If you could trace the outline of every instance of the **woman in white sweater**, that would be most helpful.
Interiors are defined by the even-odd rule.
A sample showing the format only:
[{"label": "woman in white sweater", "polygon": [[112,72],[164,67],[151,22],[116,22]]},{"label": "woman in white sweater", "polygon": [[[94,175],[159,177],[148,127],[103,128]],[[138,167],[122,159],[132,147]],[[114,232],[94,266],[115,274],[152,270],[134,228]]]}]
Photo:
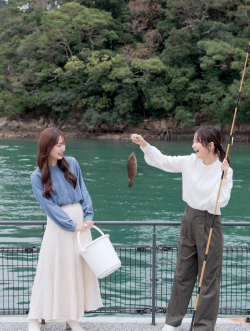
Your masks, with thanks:
[{"label": "woman in white sweater", "polygon": [[140,135],[132,134],[131,138],[133,142],[140,145],[145,157],[145,161],[150,165],[168,172],[182,172],[182,184],[183,190],[182,199],[188,204],[183,216],[178,246],[178,254],[174,279],[170,300],[168,306],[164,331],[178,331],[186,312],[198,274],[200,275],[205,255],[205,251],[214,212],[222,171],[224,171],[223,180],[214,223],[213,234],[207,259],[205,272],[201,288],[194,326],[194,331],[214,331],[219,305],[219,296],[222,264],[223,244],[223,236],[220,215],[220,208],[226,206],[230,198],[233,172],[231,168],[229,159],[225,159],[226,152],[221,143],[221,133],[211,125],[199,128],[195,133],[192,147],[195,153],[185,156],[172,156],[164,155],[156,148],[148,144]]}]

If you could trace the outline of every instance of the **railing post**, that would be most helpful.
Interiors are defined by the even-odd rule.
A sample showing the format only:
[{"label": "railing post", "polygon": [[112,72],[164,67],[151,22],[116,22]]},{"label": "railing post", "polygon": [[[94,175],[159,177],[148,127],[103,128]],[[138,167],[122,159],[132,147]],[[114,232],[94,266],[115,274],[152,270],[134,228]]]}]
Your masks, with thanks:
[{"label": "railing post", "polygon": [[155,224],[153,227],[153,237],[152,254],[152,325],[155,325],[155,313],[156,293],[156,241]]},{"label": "railing post", "polygon": [[45,232],[44,227],[44,223],[42,226],[42,239],[41,237],[42,241],[44,236],[44,230]]}]

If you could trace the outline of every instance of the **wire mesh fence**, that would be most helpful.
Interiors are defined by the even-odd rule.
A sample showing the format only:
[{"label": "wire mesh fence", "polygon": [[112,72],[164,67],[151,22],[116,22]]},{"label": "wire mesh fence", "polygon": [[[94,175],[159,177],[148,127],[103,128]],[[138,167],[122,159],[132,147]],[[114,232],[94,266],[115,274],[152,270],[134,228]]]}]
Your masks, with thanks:
[{"label": "wire mesh fence", "polygon": [[221,285],[220,298],[220,314],[231,314],[235,315],[242,314],[250,314],[250,291],[248,282],[250,274],[250,246],[225,246],[223,254],[223,269]]},{"label": "wire mesh fence", "polygon": [[104,307],[99,309],[98,312],[103,313],[127,313],[131,314],[144,313],[151,313],[152,293],[152,288],[149,279],[151,278],[152,270],[152,261],[151,246],[120,246],[114,245],[115,249],[121,261],[122,266],[119,270],[107,277],[100,280],[100,285]]},{"label": "wire mesh fence", "polygon": [[34,278],[35,278],[36,268],[40,250],[40,247],[0,247],[0,315],[11,315],[28,314],[29,310],[29,306],[30,296]]},{"label": "wire mesh fence", "polygon": [[[248,284],[250,273],[250,246],[224,246],[223,251],[222,274],[220,292],[220,299],[219,314],[234,315],[250,315],[250,289]],[[171,292],[171,284],[173,283],[173,279],[178,250],[176,246],[157,246],[157,263],[160,269],[156,271],[161,281],[156,284],[157,291],[156,300],[157,313],[166,313],[166,303],[169,301]],[[186,313],[192,314],[198,288],[198,280],[196,282],[193,293]]]},{"label": "wire mesh fence", "polygon": [[[103,302],[104,307],[97,310],[95,313],[104,314],[148,314],[152,312],[152,287],[155,283],[155,312],[160,314],[166,312],[168,302],[170,297],[177,255],[177,246],[168,246],[160,245],[156,247],[156,261],[155,265],[156,273],[156,280],[152,282],[153,254],[154,251],[152,246],[120,245],[114,245],[116,251],[122,262],[122,267],[114,273],[100,281],[100,285]],[[40,247],[7,247],[0,247],[0,315],[13,315],[28,314],[29,310],[29,302],[38,259],[39,255]],[[250,315],[250,290],[248,287],[248,282],[250,278],[250,246],[224,246],[222,279],[221,284],[219,314],[240,315]],[[197,291],[194,291],[188,309],[187,313],[191,313],[193,308]]]}]

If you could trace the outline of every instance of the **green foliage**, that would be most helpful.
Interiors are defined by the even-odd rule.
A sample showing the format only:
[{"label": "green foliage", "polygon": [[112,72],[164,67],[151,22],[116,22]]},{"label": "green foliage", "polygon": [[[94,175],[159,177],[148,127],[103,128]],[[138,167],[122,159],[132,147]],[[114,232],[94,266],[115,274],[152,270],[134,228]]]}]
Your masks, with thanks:
[{"label": "green foliage", "polygon": [[131,117],[133,113],[133,105],[136,100],[137,100],[138,96],[138,92],[135,86],[131,84],[132,85],[128,85],[124,84],[121,89],[120,88],[118,94],[114,99],[114,104],[116,112],[121,116],[119,117],[124,117],[125,113],[127,119],[131,119]]},{"label": "green foliage", "polygon": [[[79,0],[75,1],[55,0],[37,2],[33,0],[9,0],[8,4],[0,0],[0,57],[0,112],[18,116],[26,111],[46,114],[50,116],[66,118],[73,109],[82,113],[82,120],[91,123],[113,123],[117,121],[137,122],[146,117],[164,118],[192,124],[210,120],[224,125],[231,122],[238,93],[250,32],[250,0],[240,0],[234,3],[223,0],[189,0],[189,6],[185,6],[187,0],[105,0]],[[241,96],[239,112],[237,119],[243,123],[250,123],[250,72],[247,68]]]},{"label": "green foliage", "polygon": [[183,28],[179,29],[173,28],[170,33],[170,34],[165,43],[165,48],[161,55],[161,58],[164,63],[168,63],[172,61],[173,60],[179,59],[181,61],[186,57],[190,55],[191,53],[196,51],[195,43],[194,45],[192,42],[193,36],[187,28]]},{"label": "green foliage", "polygon": [[209,67],[213,66],[220,67],[221,70],[232,69],[238,69],[242,68],[246,56],[246,52],[245,52],[239,48],[235,47],[229,43],[220,40],[214,39],[216,40],[201,41],[197,44],[200,49],[205,52],[206,55],[200,58],[201,62],[201,67],[204,71]]},{"label": "green foliage", "polygon": [[179,107],[176,107],[175,119],[180,120],[190,125],[194,124],[194,119],[192,113],[188,111],[185,107],[177,106]]},{"label": "green foliage", "polygon": [[87,8],[80,5],[74,2],[65,3],[59,10],[52,10],[45,12],[42,18],[42,27],[47,30],[43,40],[46,46],[53,46],[56,48],[65,48],[65,56],[69,57],[73,55],[72,46],[86,43],[92,51],[95,49],[101,48],[105,42],[117,39],[118,37],[114,30],[115,26],[115,22],[114,21],[109,13],[102,12],[97,9]]},{"label": "green foliage", "polygon": [[174,97],[170,92],[169,94],[169,89],[167,85],[166,84],[165,85],[163,80],[158,78],[154,81],[150,81],[145,84],[141,84],[144,95],[145,93],[146,100],[145,105],[145,109],[152,109],[153,115],[159,115],[163,111],[165,113],[169,111],[173,108],[174,104]]},{"label": "green foliage", "polygon": [[48,107],[52,109],[51,114],[51,115],[55,117],[59,117],[63,118],[67,117],[67,114],[71,108],[75,106],[78,100],[76,95],[73,90],[69,89],[66,91],[64,91],[58,88],[57,88],[52,92],[48,93],[42,100]]}]

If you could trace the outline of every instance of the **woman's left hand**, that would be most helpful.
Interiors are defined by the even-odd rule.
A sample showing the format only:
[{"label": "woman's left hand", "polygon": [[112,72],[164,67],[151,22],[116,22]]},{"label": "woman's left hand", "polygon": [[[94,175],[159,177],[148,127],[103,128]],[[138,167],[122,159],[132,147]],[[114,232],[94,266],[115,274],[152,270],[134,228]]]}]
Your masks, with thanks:
[{"label": "woman's left hand", "polygon": [[95,223],[91,220],[87,220],[83,222],[84,226],[85,226],[86,230],[92,228],[93,228],[94,224]]},{"label": "woman's left hand", "polygon": [[224,173],[223,179],[227,179],[227,173],[229,168],[229,164],[227,160],[225,158],[224,161],[223,161],[221,166],[221,170],[225,172]]}]

